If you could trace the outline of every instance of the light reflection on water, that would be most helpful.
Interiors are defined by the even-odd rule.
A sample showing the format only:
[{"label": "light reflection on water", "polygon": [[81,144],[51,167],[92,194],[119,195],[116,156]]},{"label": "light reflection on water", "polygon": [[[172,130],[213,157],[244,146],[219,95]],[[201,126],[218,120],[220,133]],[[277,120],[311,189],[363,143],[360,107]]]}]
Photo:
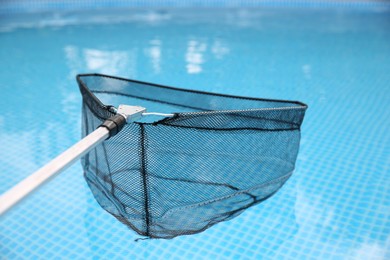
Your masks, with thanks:
[{"label": "light reflection on water", "polygon": [[[70,71],[71,75],[77,74],[79,70],[86,71],[92,71],[104,74],[115,75],[120,75],[127,74],[137,78],[137,59],[148,59],[151,67],[149,73],[160,74],[163,62],[168,63],[168,61],[163,61],[163,40],[155,39],[148,41],[148,47],[144,48],[144,53],[140,53],[139,49],[109,51],[105,50],[93,49],[87,48],[80,50],[75,46],[71,45],[65,46],[64,50]],[[230,50],[227,43],[215,39],[210,48],[208,48],[207,43],[200,40],[188,40],[183,62],[185,62],[185,68],[188,74],[197,74],[202,72],[203,66],[207,61],[212,59],[223,60],[226,55],[229,55]]]},{"label": "light reflection on water", "polygon": [[157,39],[154,39],[149,42],[150,47],[145,49],[146,52],[150,59],[150,63],[152,64],[153,71],[155,74],[159,74],[161,72],[162,48],[162,44],[161,40]]}]

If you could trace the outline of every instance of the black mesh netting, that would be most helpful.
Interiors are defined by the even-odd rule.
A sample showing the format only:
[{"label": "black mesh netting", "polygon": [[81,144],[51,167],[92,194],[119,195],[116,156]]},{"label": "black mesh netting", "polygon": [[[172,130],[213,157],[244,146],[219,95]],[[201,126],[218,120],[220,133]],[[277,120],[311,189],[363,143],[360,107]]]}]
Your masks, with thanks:
[{"label": "black mesh netting", "polygon": [[153,112],[174,113],[174,117],[149,119],[127,124],[120,133],[98,146],[82,159],[87,182],[99,204],[123,223],[142,235],[154,238],[170,238],[181,235],[198,233],[219,222],[231,219],[250,207],[272,196],[286,181],[292,175],[299,147],[300,135],[300,128],[307,106],[300,102],[237,97],[168,87],[97,74],[87,74],[77,78],[83,98],[83,116],[82,123],[84,136],[93,131],[106,119],[114,115],[108,104],[115,106],[122,104],[142,106]]}]

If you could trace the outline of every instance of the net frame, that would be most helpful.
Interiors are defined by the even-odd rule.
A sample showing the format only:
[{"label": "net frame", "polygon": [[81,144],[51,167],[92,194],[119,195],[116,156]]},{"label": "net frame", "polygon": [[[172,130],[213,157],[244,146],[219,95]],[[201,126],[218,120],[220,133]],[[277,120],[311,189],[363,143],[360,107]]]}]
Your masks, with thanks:
[{"label": "net frame", "polygon": [[[236,96],[177,88],[100,74],[84,74],[76,76],[83,99],[83,135],[90,133],[103,121],[115,114],[114,106],[104,104],[96,95],[107,95],[120,96],[150,104],[155,103],[170,110],[160,111],[174,113],[174,117],[168,117],[151,122],[138,121],[128,124],[124,131],[96,148],[82,160],[85,178],[99,204],[107,211],[139,234],[152,238],[170,238],[197,233],[205,230],[216,223],[236,217],[246,209],[263,201],[277,192],[292,174],[299,148],[300,128],[308,105],[297,101],[293,101]],[[275,174],[260,178],[255,174],[261,170],[246,165],[254,161],[247,156],[240,154],[240,148],[257,157],[262,153],[266,154],[263,164]],[[248,142],[254,138],[253,149],[247,149],[243,147],[233,148],[240,143],[233,141],[237,136]],[[224,164],[228,164],[238,172],[249,171],[246,177],[241,176],[239,180]],[[209,174],[202,174],[201,178],[191,172],[206,171],[211,164],[213,168]],[[174,159],[168,159],[156,152],[159,146]],[[190,198],[182,198],[180,202],[171,202],[184,193]],[[189,134],[181,143],[172,139]],[[191,111],[179,112],[171,110],[175,108],[184,108]],[[214,137],[217,143],[201,144]],[[285,151],[277,147],[278,142],[286,146]],[[256,146],[257,141],[265,142],[269,138],[270,142]],[[115,172],[112,168],[120,168],[121,173]],[[126,168],[122,169],[126,163],[134,166]],[[111,156],[119,151],[122,156]],[[277,165],[284,170],[279,170],[271,164]],[[226,183],[222,180],[227,171]],[[204,158],[203,153],[214,159]],[[251,182],[248,186],[239,182]],[[190,149],[199,149],[198,153]],[[169,169],[173,165],[177,170]],[[198,194],[204,188],[203,194]],[[213,188],[206,188],[207,184]]]}]

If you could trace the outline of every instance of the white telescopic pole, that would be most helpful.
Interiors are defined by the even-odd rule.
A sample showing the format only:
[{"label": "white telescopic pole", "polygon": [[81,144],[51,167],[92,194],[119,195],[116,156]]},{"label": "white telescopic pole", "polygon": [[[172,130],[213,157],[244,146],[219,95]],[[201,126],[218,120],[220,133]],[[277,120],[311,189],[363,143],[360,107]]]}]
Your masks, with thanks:
[{"label": "white telescopic pole", "polygon": [[93,132],[68,149],[60,155],[38,170],[26,178],[9,190],[0,196],[0,216],[20,201],[34,190],[47,181],[70,166],[77,160],[108,138],[110,133],[106,127],[99,127]]}]

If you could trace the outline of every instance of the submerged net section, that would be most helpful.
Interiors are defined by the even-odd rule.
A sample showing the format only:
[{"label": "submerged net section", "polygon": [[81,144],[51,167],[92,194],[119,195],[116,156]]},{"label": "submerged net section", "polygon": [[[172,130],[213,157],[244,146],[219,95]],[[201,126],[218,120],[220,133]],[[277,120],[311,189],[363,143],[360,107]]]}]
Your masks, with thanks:
[{"label": "submerged net section", "polygon": [[142,106],[151,111],[166,113],[174,113],[174,117],[160,119],[153,121],[141,121],[127,124],[120,133],[98,146],[83,158],[82,162],[86,180],[99,204],[120,221],[140,234],[152,238],[172,238],[176,236],[198,233],[219,222],[228,220],[240,214],[246,209],[272,196],[286,181],[292,175],[299,147],[300,135],[300,128],[307,106],[299,102],[246,98],[179,89],[97,74],[85,74],[77,77],[83,99],[83,134],[86,135],[94,130],[106,119],[114,115],[108,104],[115,106],[122,104]]}]

